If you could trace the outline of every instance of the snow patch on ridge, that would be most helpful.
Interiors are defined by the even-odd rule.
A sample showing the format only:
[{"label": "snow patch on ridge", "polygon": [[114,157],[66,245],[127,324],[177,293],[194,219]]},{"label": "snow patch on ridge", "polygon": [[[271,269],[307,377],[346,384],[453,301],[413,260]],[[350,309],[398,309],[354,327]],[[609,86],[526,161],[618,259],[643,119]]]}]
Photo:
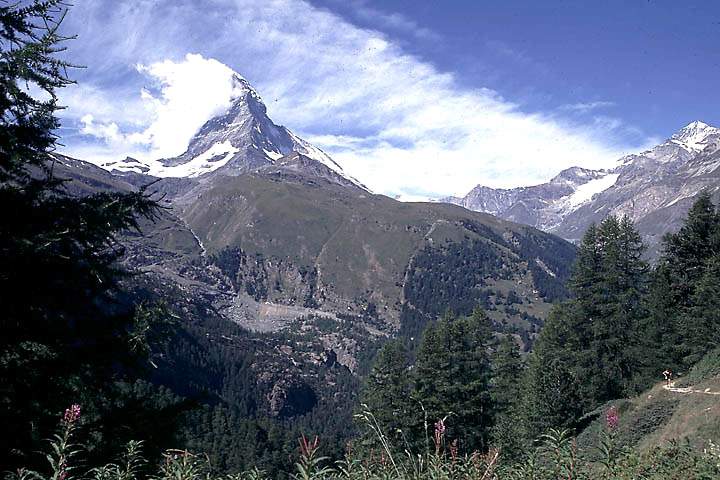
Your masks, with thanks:
[{"label": "snow patch on ridge", "polygon": [[603,177],[592,180],[577,187],[574,193],[565,198],[565,203],[572,207],[576,207],[592,199],[594,195],[606,190],[615,184],[620,174],[608,174]]},{"label": "snow patch on ridge", "polygon": [[228,163],[239,150],[228,141],[214,143],[209,149],[185,163],[174,166],[165,166],[159,160],[143,161],[131,158],[120,161],[108,162],[99,166],[109,171],[117,171],[125,173],[133,172],[140,173],[162,178],[169,177],[179,178],[184,177],[196,177],[214,171]]},{"label": "snow patch on ridge", "polygon": [[565,216],[592,200],[594,196],[608,189],[614,185],[619,177],[618,173],[607,173],[601,177],[593,179],[576,187],[574,192],[553,202],[552,210],[561,218],[545,225],[545,229],[550,229],[556,227],[562,220]]},{"label": "snow patch on ridge", "polygon": [[695,195],[691,193],[692,194],[682,194],[677,197],[673,200],[663,206],[665,207],[669,207],[679,202],[680,201],[691,197]]},{"label": "snow patch on ridge", "polygon": [[143,174],[148,172],[150,168],[147,164],[128,156],[125,160],[109,162],[99,165],[100,167],[110,171],[114,170],[129,174],[131,172]]},{"label": "snow patch on ridge", "polygon": [[370,190],[358,180],[345,172],[341,166],[337,163],[323,151],[297,136],[292,132],[286,129],[294,144],[294,151],[320,162],[342,177],[363,189],[369,192]]},{"label": "snow patch on ridge", "polygon": [[[195,177],[216,170],[224,165],[238,152],[238,148],[234,147],[228,140],[220,143],[216,143],[203,153],[195,157],[190,161],[180,165],[168,167],[162,166],[159,162],[151,167],[150,174],[159,177]],[[218,159],[221,155],[222,159]]]},{"label": "snow patch on ridge", "polygon": [[263,150],[264,154],[268,157],[275,161],[285,156],[281,153],[276,151],[271,151],[264,149]]}]

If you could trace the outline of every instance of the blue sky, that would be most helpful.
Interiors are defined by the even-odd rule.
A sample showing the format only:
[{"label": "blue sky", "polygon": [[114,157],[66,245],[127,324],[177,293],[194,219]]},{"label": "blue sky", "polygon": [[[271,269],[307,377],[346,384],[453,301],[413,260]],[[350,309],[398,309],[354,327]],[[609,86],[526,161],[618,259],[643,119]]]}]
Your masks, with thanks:
[{"label": "blue sky", "polygon": [[[379,26],[371,16],[359,14],[363,7],[388,15],[401,11],[412,24],[380,27],[403,39],[405,48],[427,59],[443,70],[456,72],[460,82],[467,86],[481,85],[494,89],[507,97],[521,99],[525,109],[552,109],[565,104],[603,102],[606,113],[616,115],[650,134],[666,136],[692,117],[717,125],[720,119],[720,2],[711,0],[697,1],[620,0],[586,1],[487,0],[475,1],[417,2],[406,0],[355,2],[344,0],[324,0],[317,3],[340,13],[361,25],[371,28]],[[433,35],[412,35],[421,26]]]},{"label": "blue sky", "polygon": [[464,193],[478,183],[505,187],[540,183],[568,166],[610,167],[619,156],[648,147],[695,119],[720,126],[720,1],[635,0],[573,1],[492,0],[428,2],[401,0],[265,0],[138,0],[134,1],[78,0],[67,18],[66,31],[78,34],[67,55],[88,67],[73,73],[79,84],[65,92],[63,139],[69,153],[98,162],[127,155],[147,158],[181,154],[190,136],[207,118],[226,109],[232,93],[227,77],[234,70],[248,79],[264,99],[271,117],[327,151],[350,172],[376,191],[411,198]]}]

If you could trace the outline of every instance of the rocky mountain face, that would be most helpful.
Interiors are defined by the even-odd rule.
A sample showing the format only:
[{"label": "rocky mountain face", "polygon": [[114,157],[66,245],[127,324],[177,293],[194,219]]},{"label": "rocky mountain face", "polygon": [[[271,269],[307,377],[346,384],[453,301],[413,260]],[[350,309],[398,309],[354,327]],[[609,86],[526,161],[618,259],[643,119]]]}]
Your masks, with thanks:
[{"label": "rocky mountain face", "polygon": [[705,188],[717,196],[720,189],[720,129],[697,121],[686,126],[661,144],[647,151],[621,158],[614,169],[606,170],[589,170],[576,167],[564,171],[547,183],[535,186],[510,189],[495,189],[479,186],[462,198],[448,198],[443,200],[461,205],[472,210],[491,213],[505,219],[530,225],[555,234],[574,242],[578,241],[591,223],[600,221],[608,215],[628,215],[637,225],[654,254],[664,233],[676,230],[695,197]]},{"label": "rocky mountain face", "polygon": [[[528,349],[555,299],[562,298],[575,248],[560,238],[523,226],[448,204],[404,203],[323,177],[328,173],[320,168],[314,176],[302,165],[308,158],[293,153],[267,171],[256,171],[234,176],[215,175],[210,182],[182,184],[186,179],[162,179],[149,188],[183,193],[165,197],[160,219],[142,224],[142,233],[128,232],[123,241],[126,247],[125,265],[143,274],[134,278],[143,297],[165,298],[192,332],[191,338],[210,352],[254,349],[254,359],[249,368],[256,388],[263,392],[257,403],[258,412],[272,417],[289,418],[328,408],[337,394],[332,384],[354,382],[369,366],[375,347],[389,336],[400,336],[414,342],[426,324],[449,309],[467,315],[477,306],[485,307],[498,331],[514,335]],[[58,155],[55,172],[58,177],[70,179],[66,187],[80,196],[108,190],[132,191],[153,178],[113,174],[91,164]],[[204,365],[186,366],[185,352],[155,360],[164,375],[178,381],[168,370],[195,368],[192,378],[202,378]],[[244,333],[231,333],[239,326]]]}]

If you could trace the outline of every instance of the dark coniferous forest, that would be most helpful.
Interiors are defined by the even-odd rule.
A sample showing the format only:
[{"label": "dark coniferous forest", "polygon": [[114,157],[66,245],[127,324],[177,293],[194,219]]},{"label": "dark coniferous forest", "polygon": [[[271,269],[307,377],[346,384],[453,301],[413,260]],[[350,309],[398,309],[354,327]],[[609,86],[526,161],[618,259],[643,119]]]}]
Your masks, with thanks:
[{"label": "dark coniferous forest", "polygon": [[[700,194],[678,231],[664,236],[659,259],[649,262],[642,236],[629,218],[610,216],[587,229],[577,249],[557,238],[536,233],[516,239],[469,222],[465,239],[420,248],[402,284],[403,303],[395,330],[370,338],[354,321],[380,329],[376,302],[366,301],[363,317],[317,317],[317,324],[338,325],[360,350],[352,370],[329,347],[315,356],[318,338],[298,327],[257,334],[223,318],[211,302],[189,296],[177,285],[163,284],[124,262],[128,240],[167,214],[162,195],[150,186],[134,191],[104,191],[83,196],[75,194],[56,173],[59,121],[57,92],[72,83],[72,41],[58,32],[68,7],[61,1],[0,5],[0,206],[0,422],[0,467],[10,479],[45,479],[348,478],[509,479],[532,478],[719,478],[720,424],[710,419],[675,443],[651,436],[678,415],[697,422],[686,399],[704,397],[697,384],[710,394],[720,370],[720,214],[709,193]],[[266,301],[270,282],[242,250],[229,248],[210,256],[208,262],[255,301]],[[517,290],[500,291],[499,284],[525,288],[507,258],[516,251],[537,285],[535,297],[553,304],[545,321],[528,312]],[[276,345],[314,355],[314,362],[294,365],[297,379],[268,389],[257,369],[282,376]],[[297,301],[304,309],[315,309],[318,292],[308,291]],[[494,317],[500,304],[519,321],[511,325]],[[304,268],[298,276],[313,283],[322,272]],[[663,370],[672,371],[674,384],[660,385]]]}]

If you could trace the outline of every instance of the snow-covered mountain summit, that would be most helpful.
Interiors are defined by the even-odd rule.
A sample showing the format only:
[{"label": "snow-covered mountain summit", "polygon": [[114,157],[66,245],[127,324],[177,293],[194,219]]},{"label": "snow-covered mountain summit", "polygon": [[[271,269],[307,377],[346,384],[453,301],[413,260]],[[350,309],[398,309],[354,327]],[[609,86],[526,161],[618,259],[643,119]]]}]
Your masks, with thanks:
[{"label": "snow-covered mountain summit", "polygon": [[720,135],[720,129],[709,125],[701,121],[694,121],[670,137],[669,141],[674,143],[692,152],[698,152],[702,151],[715,139]]},{"label": "snow-covered mountain summit", "polygon": [[236,94],[229,109],[224,113],[208,120],[191,139],[185,152],[176,157],[146,162],[130,158],[106,163],[100,166],[111,171],[143,173],[158,177],[201,177],[209,174],[234,176],[255,171],[274,164],[280,159],[293,153],[300,153],[306,158],[323,165],[329,169],[340,183],[350,183],[362,188],[366,188],[358,181],[344,172],[343,168],[323,151],[300,138],[285,127],[277,125],[268,117],[266,107],[256,90],[241,76],[235,75],[232,80]]}]

